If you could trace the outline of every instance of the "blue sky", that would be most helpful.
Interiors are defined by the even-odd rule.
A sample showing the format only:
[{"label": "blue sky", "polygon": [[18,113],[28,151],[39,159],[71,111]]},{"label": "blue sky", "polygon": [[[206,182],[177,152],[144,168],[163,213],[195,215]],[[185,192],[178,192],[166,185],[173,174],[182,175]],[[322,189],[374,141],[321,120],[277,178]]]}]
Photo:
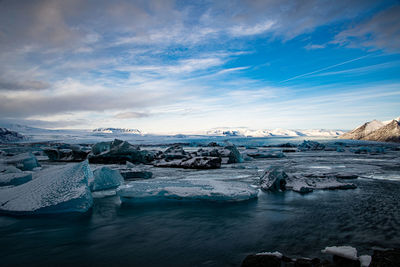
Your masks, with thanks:
[{"label": "blue sky", "polygon": [[394,1],[183,1],[0,1],[0,107],[1,121],[47,128],[78,128],[117,127],[136,128],[153,133],[195,132],[220,127],[247,127],[253,129],[285,128],[290,129],[322,128],[331,129],[351,129],[368,120],[388,120],[400,116],[400,2]]}]

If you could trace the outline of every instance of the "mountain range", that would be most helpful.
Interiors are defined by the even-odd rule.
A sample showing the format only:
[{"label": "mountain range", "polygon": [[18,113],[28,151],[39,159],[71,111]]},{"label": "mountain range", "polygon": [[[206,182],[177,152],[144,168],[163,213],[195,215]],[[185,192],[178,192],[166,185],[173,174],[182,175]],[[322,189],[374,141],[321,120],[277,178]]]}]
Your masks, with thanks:
[{"label": "mountain range", "polygon": [[400,117],[389,121],[382,122],[377,120],[367,122],[351,131],[338,137],[341,139],[366,140],[372,141],[389,142],[400,142]]}]

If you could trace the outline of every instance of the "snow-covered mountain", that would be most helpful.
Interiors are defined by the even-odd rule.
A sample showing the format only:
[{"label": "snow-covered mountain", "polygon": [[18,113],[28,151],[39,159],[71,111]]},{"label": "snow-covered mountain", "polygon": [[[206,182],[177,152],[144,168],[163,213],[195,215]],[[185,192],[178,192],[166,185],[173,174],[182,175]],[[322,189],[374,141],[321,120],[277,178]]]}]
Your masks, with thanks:
[{"label": "snow-covered mountain", "polygon": [[400,142],[400,124],[399,126],[400,117],[399,117],[392,120],[383,122],[375,120],[365,123],[353,130],[340,136],[339,138],[344,139],[367,140],[373,141],[390,142]]},{"label": "snow-covered mountain", "polygon": [[392,120],[391,122],[380,128],[370,133],[370,134],[363,138],[363,140],[367,140],[385,142],[400,142],[400,124],[398,120]]},{"label": "snow-covered mountain", "polygon": [[217,136],[232,136],[255,137],[288,137],[309,136],[332,137],[342,135],[345,131],[337,130],[314,129],[302,130],[293,130],[283,129],[279,128],[270,130],[254,130],[246,128],[216,128],[218,129],[213,129],[206,132],[206,135]]},{"label": "snow-covered mountain", "polygon": [[141,131],[137,129],[121,128],[99,128],[95,129],[91,132],[98,133],[102,133],[125,134],[136,134],[140,135],[141,133]]},{"label": "snow-covered mountain", "polygon": [[27,139],[26,137],[14,131],[11,131],[5,128],[0,128],[0,143],[6,143],[22,141]]},{"label": "snow-covered mountain", "polygon": [[369,134],[385,125],[386,124],[382,122],[377,120],[372,120],[374,121],[367,122],[353,130],[340,136],[339,138],[344,139],[353,139],[358,140],[362,139]]}]

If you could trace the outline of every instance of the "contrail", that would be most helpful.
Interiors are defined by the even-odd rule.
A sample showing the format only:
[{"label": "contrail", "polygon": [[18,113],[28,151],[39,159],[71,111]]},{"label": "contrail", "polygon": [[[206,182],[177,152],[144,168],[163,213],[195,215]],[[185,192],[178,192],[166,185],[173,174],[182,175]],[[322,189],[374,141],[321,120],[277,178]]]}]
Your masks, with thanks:
[{"label": "contrail", "polygon": [[330,66],[314,71],[307,73],[295,76],[291,78],[284,80],[279,83],[281,83],[296,79],[301,77],[308,76],[308,75],[316,73],[329,69],[342,65],[355,61],[365,58],[369,56],[371,54],[363,56],[353,59],[343,62]]}]

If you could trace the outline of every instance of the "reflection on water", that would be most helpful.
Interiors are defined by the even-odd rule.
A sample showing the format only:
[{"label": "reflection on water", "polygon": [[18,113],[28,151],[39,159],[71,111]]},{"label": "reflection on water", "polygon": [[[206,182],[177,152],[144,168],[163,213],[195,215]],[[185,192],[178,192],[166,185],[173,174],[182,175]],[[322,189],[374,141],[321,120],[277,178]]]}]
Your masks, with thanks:
[{"label": "reflection on water", "polygon": [[117,197],[96,199],[94,208],[90,214],[73,216],[69,215],[28,218],[0,217],[0,256],[4,265],[17,264],[50,265],[58,264],[79,265],[98,265],[173,266],[237,266],[247,254],[262,251],[281,251],[288,255],[319,256],[318,251],[326,246],[348,244],[356,247],[363,253],[370,253],[369,249],[374,246],[385,247],[400,246],[400,211],[398,207],[399,202],[400,182],[365,180],[356,181],[360,189],[344,191],[322,191],[303,196],[295,193],[262,193],[258,200],[241,203],[228,204],[206,203],[185,203],[134,205],[121,205]]}]

